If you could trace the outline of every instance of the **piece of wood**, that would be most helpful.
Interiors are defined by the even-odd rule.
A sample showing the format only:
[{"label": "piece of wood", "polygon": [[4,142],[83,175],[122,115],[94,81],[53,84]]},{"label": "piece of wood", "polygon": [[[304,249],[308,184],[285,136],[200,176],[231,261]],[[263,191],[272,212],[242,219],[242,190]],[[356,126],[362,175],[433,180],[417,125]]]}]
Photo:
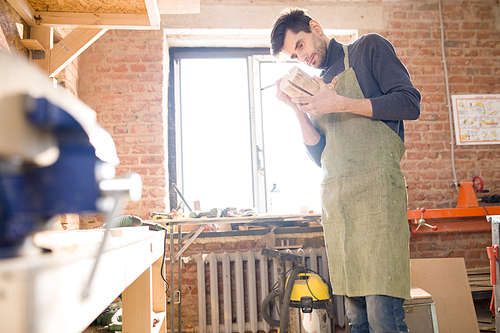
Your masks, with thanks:
[{"label": "piece of wood", "polygon": [[436,305],[437,318],[439,331],[441,333],[470,333],[479,332],[479,329],[472,297],[467,276],[464,259],[462,258],[437,258],[433,259],[411,259],[411,282],[412,286],[418,287],[429,293]]},{"label": "piece of wood", "polygon": [[[289,73],[285,74],[283,78],[280,83],[280,90],[284,92],[292,98],[301,97],[313,96],[317,94],[319,90],[319,85],[315,79],[297,66],[290,68]],[[337,82],[336,76],[332,81],[332,82],[326,85],[332,90],[335,91],[335,86]]]},{"label": "piece of wood", "polygon": [[62,26],[86,28],[122,29],[158,29],[155,27],[151,27],[150,19],[147,14],[117,14],[95,13],[75,13],[53,12],[36,12],[36,15],[41,17],[40,26],[47,26],[51,27]]},{"label": "piece of wood", "polygon": [[45,51],[44,47],[35,39],[21,39],[21,43],[27,48],[30,50],[41,50]]},{"label": "piece of wood", "polygon": [[432,297],[429,293],[422,289],[418,287],[412,287],[411,290],[411,296],[413,300],[418,299],[431,299]]},{"label": "piece of wood", "polygon": [[160,27],[160,23],[161,17],[160,19],[160,14],[157,2],[157,0],[145,0],[145,3],[150,23],[150,26],[159,29]]},{"label": "piece of wood", "polygon": [[312,77],[298,67],[296,66],[290,69],[288,74],[286,74],[281,81],[280,86],[280,90],[284,92],[292,98],[307,96],[312,96],[316,94],[319,90],[319,86],[317,82]]},{"label": "piece of wood", "polygon": [[470,287],[472,293],[476,292],[485,291],[489,291],[493,289],[493,286],[491,285],[490,272],[490,267],[479,267],[475,268],[467,269],[467,273]]},{"label": "piece of wood", "polygon": [[35,11],[31,5],[25,0],[6,0],[20,16],[25,20],[27,24],[31,26],[35,25],[35,21],[34,17],[35,15]]},{"label": "piece of wood", "polygon": [[108,30],[106,29],[93,29],[77,28],[72,31],[57,44],[53,48],[51,52],[50,67],[49,76],[53,77],[56,75],[84,51],[94,42]]},{"label": "piece of wood", "polygon": [[[163,259],[162,255],[152,266],[152,281],[153,311],[156,313],[165,312],[166,310],[165,283],[162,278],[161,271],[161,266]],[[163,272],[163,277],[166,277],[166,271]],[[164,271],[167,265],[163,265]]]},{"label": "piece of wood", "polygon": [[30,28],[30,39],[33,39],[37,40],[44,50],[38,52],[43,52],[43,59],[33,59],[33,50],[30,50],[30,62],[35,64],[45,72],[49,74],[50,66],[50,51],[53,45],[53,28],[49,27],[42,27],[34,26]]},{"label": "piece of wood", "polygon": [[122,294],[123,305],[122,312],[122,333],[150,332],[152,325],[152,310],[151,287],[152,283],[151,268],[147,268]]},{"label": "piece of wood", "polygon": [[145,0],[86,0],[72,1],[50,0],[29,0],[30,3],[35,10],[36,11],[43,11],[45,10],[54,12],[95,13],[102,13],[139,14],[137,13],[145,14],[146,12]]}]

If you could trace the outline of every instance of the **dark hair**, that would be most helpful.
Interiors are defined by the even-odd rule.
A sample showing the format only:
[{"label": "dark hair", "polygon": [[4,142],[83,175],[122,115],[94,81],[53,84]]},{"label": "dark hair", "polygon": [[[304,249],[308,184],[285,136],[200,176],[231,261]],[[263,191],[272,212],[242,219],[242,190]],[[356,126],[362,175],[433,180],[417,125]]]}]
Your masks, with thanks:
[{"label": "dark hair", "polygon": [[310,28],[309,23],[312,19],[303,9],[296,8],[284,10],[274,23],[273,28],[271,34],[271,55],[277,58],[281,52],[283,47],[286,32],[289,30],[296,34],[302,31],[309,33],[311,32]]}]

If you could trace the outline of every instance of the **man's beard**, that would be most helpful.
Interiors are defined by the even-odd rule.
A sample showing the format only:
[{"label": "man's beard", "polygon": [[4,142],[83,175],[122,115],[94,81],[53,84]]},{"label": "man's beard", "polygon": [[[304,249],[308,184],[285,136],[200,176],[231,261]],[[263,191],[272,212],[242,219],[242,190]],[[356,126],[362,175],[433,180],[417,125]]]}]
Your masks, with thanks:
[{"label": "man's beard", "polygon": [[326,42],[322,39],[316,36],[314,36],[315,44],[314,53],[316,53],[317,59],[315,68],[321,69],[322,68],[326,65],[327,52],[328,46]]}]

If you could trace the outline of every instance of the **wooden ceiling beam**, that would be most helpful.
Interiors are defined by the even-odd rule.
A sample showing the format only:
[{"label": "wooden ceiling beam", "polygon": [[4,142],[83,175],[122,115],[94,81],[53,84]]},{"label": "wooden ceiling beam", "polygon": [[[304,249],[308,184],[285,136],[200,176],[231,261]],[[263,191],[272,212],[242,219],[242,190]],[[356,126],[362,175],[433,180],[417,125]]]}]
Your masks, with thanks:
[{"label": "wooden ceiling beam", "polygon": [[50,53],[53,46],[53,27],[38,27],[36,25],[30,28],[30,39],[36,40],[42,47],[44,49],[39,52],[35,50],[30,50],[30,62],[36,65],[40,68],[46,73],[49,73],[50,69]]},{"label": "wooden ceiling beam", "polygon": [[[85,13],[63,12],[36,12],[27,0],[6,0],[20,16],[25,20],[28,25],[33,26],[37,25],[55,27],[66,26],[92,28],[115,29],[159,29],[161,17],[158,1],[166,2],[163,0],[144,0],[147,10],[147,14],[124,14],[102,13]],[[189,0],[189,2],[194,2],[199,4],[199,0]]]},{"label": "wooden ceiling beam", "polygon": [[35,11],[29,3],[25,0],[7,0],[7,1],[13,8],[23,19],[28,25],[32,26],[36,24],[35,21]]},{"label": "wooden ceiling beam", "polygon": [[54,77],[72,61],[85,50],[95,41],[107,31],[107,29],[94,29],[76,28],[71,32],[51,49],[49,77]]},{"label": "wooden ceiling beam", "polygon": [[86,28],[119,29],[159,29],[159,20],[158,23],[158,27],[152,27],[150,21],[148,14],[117,14],[95,13],[76,13],[54,12],[35,12],[35,15],[40,17],[39,22],[40,26],[45,26],[58,27],[62,26]]},{"label": "wooden ceiling beam", "polygon": [[159,29],[160,27],[160,19],[161,21],[159,9],[157,2],[157,0],[145,0],[145,2],[151,27],[154,28]]}]

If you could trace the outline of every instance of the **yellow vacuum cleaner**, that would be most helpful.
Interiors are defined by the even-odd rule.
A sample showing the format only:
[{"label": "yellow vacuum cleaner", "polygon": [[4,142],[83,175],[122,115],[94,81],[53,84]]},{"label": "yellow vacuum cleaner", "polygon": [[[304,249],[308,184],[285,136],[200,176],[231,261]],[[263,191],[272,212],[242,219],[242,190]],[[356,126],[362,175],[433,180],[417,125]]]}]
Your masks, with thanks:
[{"label": "yellow vacuum cleaner", "polygon": [[[329,333],[333,332],[334,318],[334,307],[332,301],[332,291],[328,282],[323,279],[320,275],[302,266],[298,266],[292,270],[290,274],[286,277],[286,283],[280,284],[279,288],[271,291],[262,302],[261,312],[263,317],[269,324],[280,328],[278,332],[289,333]],[[275,319],[270,316],[270,303],[274,301],[279,306],[280,319]],[[284,259],[277,255],[271,255],[279,260]],[[274,300],[278,297],[278,303]],[[279,266],[284,267],[280,263]]]}]

